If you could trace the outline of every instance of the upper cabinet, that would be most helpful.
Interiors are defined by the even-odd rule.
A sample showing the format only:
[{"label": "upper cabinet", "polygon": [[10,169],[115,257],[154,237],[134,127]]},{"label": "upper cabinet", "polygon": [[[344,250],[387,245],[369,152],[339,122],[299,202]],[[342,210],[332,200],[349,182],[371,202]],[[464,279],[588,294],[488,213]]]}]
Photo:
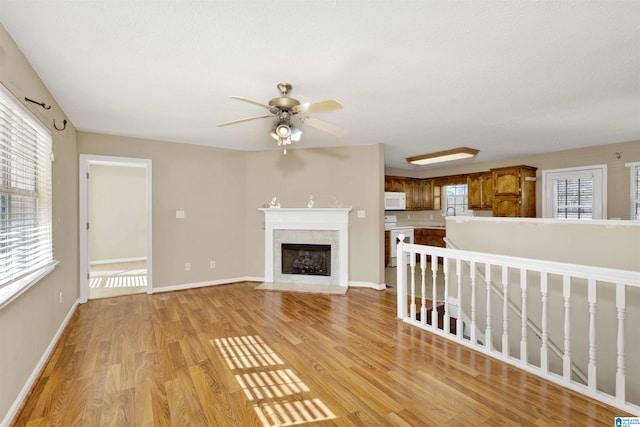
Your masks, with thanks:
[{"label": "upper cabinet", "polygon": [[430,179],[422,179],[406,177],[390,176],[385,176],[385,191],[400,192],[404,192],[406,196],[406,210],[434,210],[434,181]]},{"label": "upper cabinet", "polygon": [[515,167],[497,168],[492,170],[494,186],[493,215],[501,217],[536,217],[535,194],[536,168],[528,166],[513,166]]},{"label": "upper cabinet", "polygon": [[495,190],[494,178],[492,172],[484,172],[480,173],[472,173],[467,176],[468,194],[468,209],[484,210],[493,209],[493,202]]}]

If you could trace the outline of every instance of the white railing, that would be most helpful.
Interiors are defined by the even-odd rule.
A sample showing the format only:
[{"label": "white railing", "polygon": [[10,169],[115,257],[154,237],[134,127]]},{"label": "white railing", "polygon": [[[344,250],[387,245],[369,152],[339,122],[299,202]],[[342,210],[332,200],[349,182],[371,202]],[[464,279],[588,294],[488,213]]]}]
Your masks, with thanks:
[{"label": "white railing", "polygon": [[[398,261],[408,257],[408,267],[399,263],[397,269],[398,317],[404,321],[452,340],[578,392],[636,415],[640,415],[640,299],[640,272],[619,270],[488,254],[404,243],[401,236],[398,246]],[[429,310],[439,304],[444,306],[440,328],[437,309]],[[458,319],[454,334],[450,329],[451,318]],[[559,357],[551,348],[558,342]]]}]

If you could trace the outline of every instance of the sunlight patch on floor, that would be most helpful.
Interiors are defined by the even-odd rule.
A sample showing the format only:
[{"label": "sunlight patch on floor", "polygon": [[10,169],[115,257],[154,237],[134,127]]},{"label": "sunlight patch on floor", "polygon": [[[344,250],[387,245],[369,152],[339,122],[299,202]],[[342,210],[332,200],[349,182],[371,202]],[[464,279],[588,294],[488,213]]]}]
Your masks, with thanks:
[{"label": "sunlight patch on floor", "polygon": [[254,410],[264,427],[287,426],[318,422],[324,420],[332,419],[336,417],[332,412],[320,399],[307,396],[311,391],[308,387],[291,369],[284,367],[285,363],[259,336],[244,336],[211,340],[213,345],[221,352],[230,370],[241,371],[234,375],[249,401],[254,402]]}]

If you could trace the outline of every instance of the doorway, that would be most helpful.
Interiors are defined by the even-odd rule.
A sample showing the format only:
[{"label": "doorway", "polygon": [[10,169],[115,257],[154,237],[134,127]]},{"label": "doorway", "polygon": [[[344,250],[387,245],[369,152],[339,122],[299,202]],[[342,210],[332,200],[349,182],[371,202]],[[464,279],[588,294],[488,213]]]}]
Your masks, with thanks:
[{"label": "doorway", "polygon": [[89,299],[101,298],[145,292],[152,293],[151,273],[152,269],[151,234],[151,159],[144,159],[89,155],[80,155],[80,302],[85,303]]}]

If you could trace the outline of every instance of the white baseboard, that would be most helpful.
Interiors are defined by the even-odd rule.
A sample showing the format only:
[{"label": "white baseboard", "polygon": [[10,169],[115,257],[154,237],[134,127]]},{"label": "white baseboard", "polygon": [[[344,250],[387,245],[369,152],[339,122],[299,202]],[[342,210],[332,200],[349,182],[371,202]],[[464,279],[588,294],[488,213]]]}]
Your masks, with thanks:
[{"label": "white baseboard", "polygon": [[133,257],[131,258],[110,259],[104,260],[95,260],[89,261],[90,265],[97,265],[108,264],[119,263],[134,262],[145,261],[148,259],[145,257]]},{"label": "white baseboard", "polygon": [[372,282],[349,281],[349,287],[354,287],[369,288],[377,290],[385,290],[386,288],[386,284],[382,283],[383,284],[376,284]]},{"label": "white baseboard", "polygon": [[79,300],[77,299],[63,321],[32,372],[27,381],[6,414],[4,419],[0,423],[0,427],[8,427],[15,416],[16,416],[28,394],[38,378],[45,366],[57,344],[62,334],[67,326],[79,304]]},{"label": "white baseboard", "polygon": [[240,282],[250,281],[263,282],[265,278],[261,277],[240,277],[238,278],[230,278],[226,279],[202,282],[185,284],[181,284],[161,287],[154,287],[151,293],[167,292],[172,291],[184,290],[202,287],[222,285]]}]

